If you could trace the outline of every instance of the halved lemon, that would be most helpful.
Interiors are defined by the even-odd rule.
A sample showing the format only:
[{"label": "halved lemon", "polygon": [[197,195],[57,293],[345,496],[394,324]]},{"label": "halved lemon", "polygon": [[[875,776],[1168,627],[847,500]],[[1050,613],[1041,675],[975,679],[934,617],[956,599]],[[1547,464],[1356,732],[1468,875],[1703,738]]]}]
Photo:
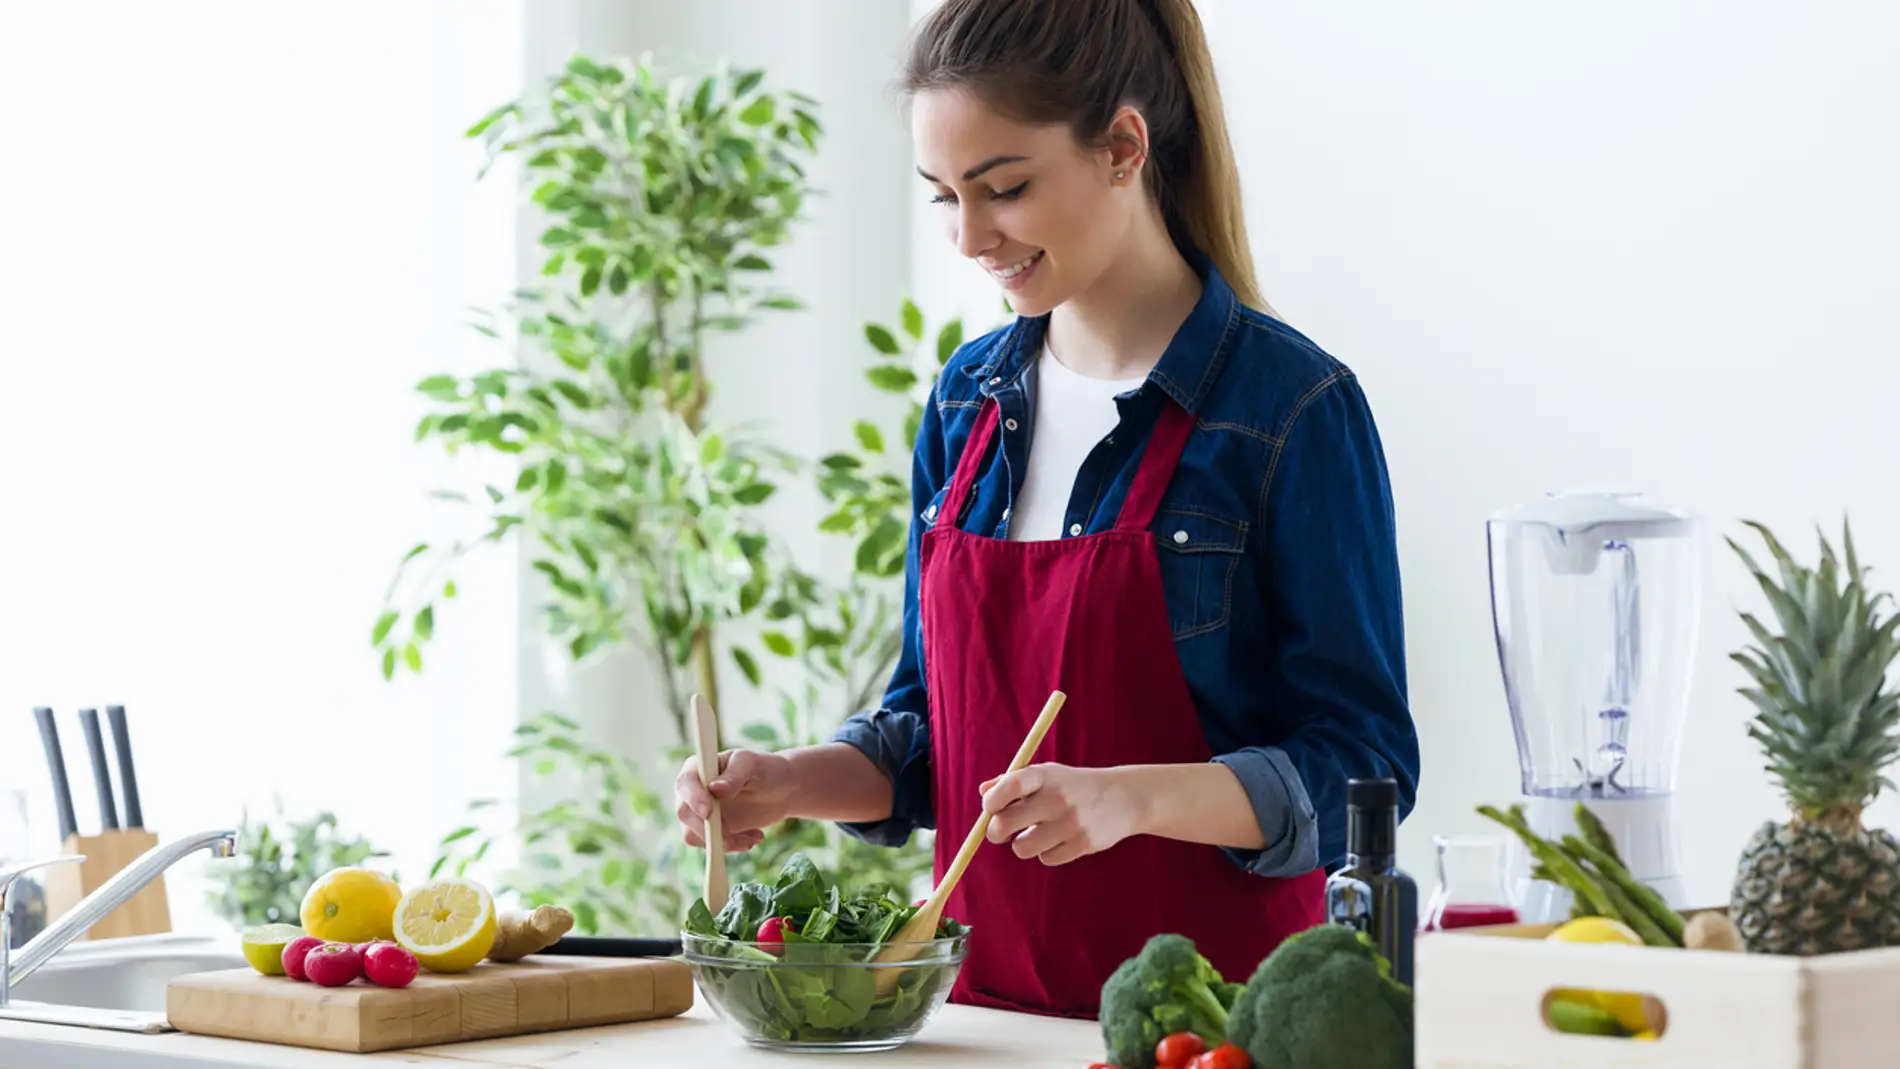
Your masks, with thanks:
[{"label": "halved lemon", "polygon": [[439,973],[463,972],[480,962],[493,947],[497,932],[497,914],[490,892],[481,884],[466,878],[442,878],[412,887],[401,897],[394,914],[394,940],[416,957],[420,966]]}]

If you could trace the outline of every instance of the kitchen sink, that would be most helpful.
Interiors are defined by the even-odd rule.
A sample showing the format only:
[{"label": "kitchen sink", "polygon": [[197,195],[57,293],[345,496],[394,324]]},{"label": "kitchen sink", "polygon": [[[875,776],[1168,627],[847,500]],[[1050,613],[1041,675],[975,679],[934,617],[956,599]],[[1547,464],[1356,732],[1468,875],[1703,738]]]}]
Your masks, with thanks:
[{"label": "kitchen sink", "polygon": [[165,934],[80,942],[68,946],[12,988],[13,1011],[43,1021],[142,1031],[163,1030],[167,982],[184,974],[247,966],[240,953],[208,938]]}]

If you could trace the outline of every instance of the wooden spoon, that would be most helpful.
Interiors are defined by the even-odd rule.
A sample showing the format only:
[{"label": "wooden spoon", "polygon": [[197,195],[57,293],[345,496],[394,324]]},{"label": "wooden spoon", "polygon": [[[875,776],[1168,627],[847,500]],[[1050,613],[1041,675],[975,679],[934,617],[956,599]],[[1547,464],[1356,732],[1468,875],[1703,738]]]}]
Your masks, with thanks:
[{"label": "wooden spoon", "polygon": [[[715,799],[706,820],[706,838],[707,860],[703,891],[703,896],[709,911],[716,916],[726,903],[728,896],[728,884],[720,807],[720,803]],[[701,783],[710,790],[710,784],[719,774],[718,732],[716,714],[704,697],[697,693],[692,696],[692,717],[695,727],[695,751]]]},{"label": "wooden spoon", "polygon": [[[873,961],[878,964],[893,961],[910,952],[903,945],[928,941],[933,939],[949,896],[986,836],[992,814],[983,813],[974,824],[957,854],[932,893],[907,924],[891,938]],[[1027,766],[1066,700],[1066,694],[1059,690],[1053,691],[1005,773],[1018,771]],[[887,993],[897,982],[901,969],[878,969],[877,990],[880,995]]]}]

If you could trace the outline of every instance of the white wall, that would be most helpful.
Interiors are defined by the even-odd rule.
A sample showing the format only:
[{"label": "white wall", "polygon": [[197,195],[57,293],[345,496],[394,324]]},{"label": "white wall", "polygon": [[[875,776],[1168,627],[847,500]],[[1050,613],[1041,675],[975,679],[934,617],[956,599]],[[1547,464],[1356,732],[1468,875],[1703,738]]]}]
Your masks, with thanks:
[{"label": "white wall", "polygon": [[[383,682],[368,641],[384,587],[399,556],[417,539],[458,530],[425,496],[452,471],[412,437],[420,377],[510,359],[466,328],[466,307],[512,289],[511,186],[473,183],[480,147],[461,141],[462,129],[519,86],[520,28],[512,5],[336,3],[316,8],[225,2],[179,6],[96,0],[0,8],[0,96],[14,103],[0,174],[0,393],[7,407],[0,541],[0,786],[29,790],[36,853],[55,849],[53,809],[30,707],[57,706],[82,830],[97,828],[76,707],[127,704],[148,824],[163,836],[235,824],[244,805],[266,809],[275,790],[298,817],[325,808],[395,852],[404,876],[420,877],[469,796],[495,792],[513,719],[515,594],[507,555],[478,557],[462,576],[463,599],[444,614],[421,681]],[[171,874],[171,901],[181,929],[204,923],[196,860]]]},{"label": "white wall", "polygon": [[[1471,808],[1516,794],[1515,760],[1490,631],[1482,519],[1489,510],[1571,485],[1634,486],[1709,517],[1703,639],[1696,660],[1679,790],[1689,891],[1700,901],[1723,900],[1739,847],[1757,822],[1783,814],[1742,726],[1750,711],[1733,691],[1742,674],[1725,656],[1745,640],[1734,609],[1761,603],[1721,538],[1747,516],[1771,523],[1812,560],[1812,526],[1852,513],[1863,555],[1891,585],[1900,569],[1900,513],[1888,473],[1900,330],[1894,319],[1900,144],[1887,135],[1900,82],[1888,45],[1900,31],[1900,12],[1872,2],[1823,5],[1606,2],[1588,9],[1492,2],[1460,5],[1204,2],[1234,125],[1264,288],[1279,312],[1361,373],[1386,438],[1400,517],[1413,696],[1425,743],[1421,805],[1401,836],[1407,865],[1428,874],[1431,833],[1491,829]],[[1891,826],[1900,809],[1887,797],[1867,817]]]},{"label": "white wall", "polygon": [[[1746,638],[1734,610],[1760,601],[1721,539],[1745,516],[1774,524],[1811,558],[1816,520],[1834,530],[1849,509],[1864,557],[1890,578],[1900,569],[1900,509],[1891,490],[1891,402],[1900,386],[1900,327],[1891,316],[1900,228],[1900,144],[1886,135],[1900,82],[1887,45],[1900,31],[1900,12],[1870,1],[1825,5],[1610,2],[1581,15],[1561,5],[1199,1],[1223,83],[1264,290],[1279,313],[1361,374],[1384,435],[1399,511],[1412,692],[1425,758],[1420,806],[1402,832],[1402,863],[1429,881],[1433,833],[1497,830],[1471,808],[1516,796],[1516,760],[1493,648],[1482,521],[1491,510],[1570,486],[1630,486],[1708,515],[1704,617],[1679,783],[1688,891],[1700,901],[1723,900],[1739,847],[1757,822],[1784,812],[1742,727],[1751,710],[1732,692],[1742,676],[1726,656]],[[917,199],[915,272],[929,308],[988,309],[995,291],[937,235],[935,213]],[[1886,797],[1867,818],[1891,826],[1900,808]]]}]

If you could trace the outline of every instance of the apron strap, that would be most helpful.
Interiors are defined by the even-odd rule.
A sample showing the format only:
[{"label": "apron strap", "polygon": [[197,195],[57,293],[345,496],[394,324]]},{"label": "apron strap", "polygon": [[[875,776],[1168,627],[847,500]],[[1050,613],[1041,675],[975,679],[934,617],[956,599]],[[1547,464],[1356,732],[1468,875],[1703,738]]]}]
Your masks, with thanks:
[{"label": "apron strap", "polygon": [[975,482],[999,421],[999,405],[991,397],[984,402],[976,424],[961,453],[951,486],[947,492],[938,514],[932,521],[932,526],[947,520],[951,527],[956,527],[971,498]]},{"label": "apron strap", "polygon": [[1142,461],[1122,506],[1115,528],[1121,531],[1142,531],[1148,528],[1156,515],[1165,490],[1173,475],[1195,421],[1191,412],[1164,395],[1163,407],[1145,449]]}]

